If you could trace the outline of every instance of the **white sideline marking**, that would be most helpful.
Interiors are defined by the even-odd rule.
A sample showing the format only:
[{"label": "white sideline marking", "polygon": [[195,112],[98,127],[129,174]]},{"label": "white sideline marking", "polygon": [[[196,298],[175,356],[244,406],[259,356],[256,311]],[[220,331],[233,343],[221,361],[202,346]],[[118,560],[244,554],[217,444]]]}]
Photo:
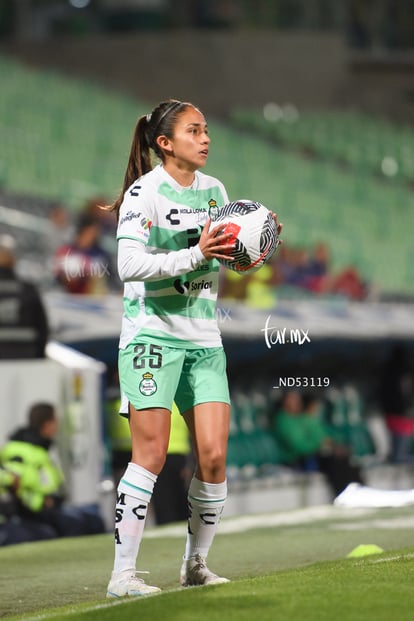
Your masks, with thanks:
[{"label": "white sideline marking", "polygon": [[332,524],[328,527],[333,530],[344,530],[349,531],[367,529],[376,529],[374,528],[383,529],[408,528],[414,528],[414,516],[399,517],[397,516],[390,516],[386,519],[375,519],[367,521],[357,521],[352,523],[342,524]]},{"label": "white sideline marking", "polygon": [[[322,505],[277,513],[239,516],[230,518],[223,518],[220,525],[217,535],[244,532],[248,530],[278,526],[306,524],[310,521],[320,521],[334,518],[345,519],[353,519],[356,517],[363,517],[371,515],[376,509],[344,509],[340,507],[335,507],[331,505]],[[146,530],[144,537],[149,538],[174,537],[182,537],[186,532],[186,523],[181,523],[168,526],[151,528]]]}]

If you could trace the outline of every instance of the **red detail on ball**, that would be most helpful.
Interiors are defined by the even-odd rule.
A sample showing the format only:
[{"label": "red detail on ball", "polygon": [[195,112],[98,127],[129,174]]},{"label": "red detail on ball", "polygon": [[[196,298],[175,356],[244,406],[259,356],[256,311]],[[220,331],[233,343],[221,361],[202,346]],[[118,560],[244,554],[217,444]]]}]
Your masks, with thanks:
[{"label": "red detail on ball", "polygon": [[228,244],[235,244],[237,240],[239,232],[240,232],[241,228],[239,225],[233,222],[228,222],[230,223],[226,223],[222,231],[220,232],[223,234],[231,234],[231,236],[223,243]]}]

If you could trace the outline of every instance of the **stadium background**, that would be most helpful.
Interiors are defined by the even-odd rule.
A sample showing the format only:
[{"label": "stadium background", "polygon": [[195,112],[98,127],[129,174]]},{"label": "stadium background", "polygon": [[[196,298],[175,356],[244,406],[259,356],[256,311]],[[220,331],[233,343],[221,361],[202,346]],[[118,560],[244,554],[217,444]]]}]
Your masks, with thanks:
[{"label": "stadium background", "polygon": [[[229,372],[234,404],[228,470],[239,487],[258,476],[276,486],[280,470],[274,445],[270,445],[267,426],[280,394],[273,387],[279,377],[329,377],[331,387],[315,391],[325,401],[326,410],[347,435],[356,456],[374,473],[374,466],[383,465],[381,421],[377,396],[379,372],[393,343],[403,341],[408,349],[413,370],[414,331],[412,322],[413,268],[414,93],[412,89],[414,10],[410,2],[305,0],[196,2],[81,0],[0,2],[1,141],[0,168],[0,220],[2,229],[18,236],[19,271],[41,285],[52,322],[53,339],[108,365],[97,394],[91,397],[94,415],[102,417],[108,376],[115,363],[119,308],[113,296],[85,300],[55,292],[47,247],[50,209],[59,201],[75,213],[90,196],[114,197],[122,177],[134,119],[168,96],[196,101],[207,115],[214,140],[207,171],[223,178],[231,197],[251,196],[280,213],[286,243],[308,247],[322,240],[330,246],[334,268],[340,269],[352,263],[373,286],[369,299],[355,303],[341,296],[314,297],[300,290],[278,288],[273,305],[262,308],[223,299],[220,318],[229,364]],[[262,333],[269,314],[277,328],[308,330],[311,342],[267,348]],[[64,380],[70,387],[81,363],[74,362]],[[82,480],[74,461],[69,464],[73,485]],[[65,395],[62,416],[72,407],[77,395]],[[22,418],[32,384],[17,407]],[[104,450],[98,479],[108,473]],[[407,481],[390,474],[393,485],[404,485]],[[10,387],[10,380],[3,379],[3,396]],[[381,469],[380,480],[386,486],[390,482]]]}]

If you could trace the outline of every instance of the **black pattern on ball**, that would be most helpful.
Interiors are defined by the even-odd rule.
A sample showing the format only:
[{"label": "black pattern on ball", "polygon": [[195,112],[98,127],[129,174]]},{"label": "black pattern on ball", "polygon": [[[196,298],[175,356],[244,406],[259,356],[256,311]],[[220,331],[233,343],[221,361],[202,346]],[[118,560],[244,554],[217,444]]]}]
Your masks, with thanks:
[{"label": "black pattern on ball", "polygon": [[242,242],[237,238],[235,242],[235,247],[231,254],[233,260],[226,261],[225,265],[234,271],[239,271],[245,269],[247,270],[251,264],[251,260],[250,256]]},{"label": "black pattern on ball", "polygon": [[221,207],[211,206],[209,212],[213,227],[220,227],[220,233],[231,233],[231,242],[235,245],[227,260],[219,259],[220,263],[227,268],[237,272],[254,272],[271,259],[279,243],[277,228],[273,215],[263,204],[253,201],[243,199],[228,203]]},{"label": "black pattern on ball", "polygon": [[274,234],[275,226],[274,220],[271,214],[269,213],[262,231],[260,239],[260,252],[262,253],[267,252],[263,262],[267,262],[271,258],[275,251],[279,242],[278,236]]},{"label": "black pattern on ball", "polygon": [[210,208],[209,214],[212,220],[213,221],[219,223],[223,219],[230,215],[233,216],[241,216],[251,212],[255,211],[262,206],[258,203],[254,202],[242,201],[236,201],[225,204],[223,207],[216,207]]}]

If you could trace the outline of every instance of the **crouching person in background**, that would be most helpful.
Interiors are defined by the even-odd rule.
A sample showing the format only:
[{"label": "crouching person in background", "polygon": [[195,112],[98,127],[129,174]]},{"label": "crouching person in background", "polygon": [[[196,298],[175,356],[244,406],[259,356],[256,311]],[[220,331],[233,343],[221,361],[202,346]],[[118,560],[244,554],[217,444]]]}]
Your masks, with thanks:
[{"label": "crouching person in background", "polygon": [[69,506],[65,501],[64,475],[61,469],[53,460],[49,451],[57,435],[58,429],[58,421],[54,407],[47,403],[37,403],[30,408],[28,426],[19,429],[12,434],[9,441],[0,451],[0,466],[15,477],[15,483],[11,488],[15,502],[14,517],[35,528],[41,526],[47,528],[50,537],[66,537],[101,533],[105,530],[103,520],[95,506]]},{"label": "crouching person in background", "polygon": [[17,512],[16,493],[22,483],[22,479],[13,473],[5,469],[0,466],[0,546],[50,539],[56,538],[56,532],[51,526],[24,517]]}]

